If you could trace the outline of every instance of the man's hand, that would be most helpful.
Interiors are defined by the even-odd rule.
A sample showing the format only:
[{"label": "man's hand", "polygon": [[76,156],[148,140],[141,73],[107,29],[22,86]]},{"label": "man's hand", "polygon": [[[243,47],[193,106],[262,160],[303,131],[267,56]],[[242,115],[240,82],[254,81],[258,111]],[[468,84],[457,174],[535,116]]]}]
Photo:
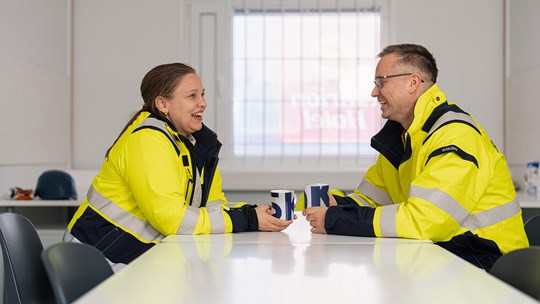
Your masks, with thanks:
[{"label": "man's hand", "polygon": [[[306,208],[302,213],[306,218],[306,219],[310,224],[312,233],[317,233],[326,234],[326,231],[324,226],[325,220],[325,216],[328,209],[328,207],[309,207],[311,208]],[[335,203],[335,198],[334,201]]]},{"label": "man's hand", "polygon": [[331,194],[327,195],[329,196],[329,206],[336,206],[338,205],[336,200],[334,196]]}]

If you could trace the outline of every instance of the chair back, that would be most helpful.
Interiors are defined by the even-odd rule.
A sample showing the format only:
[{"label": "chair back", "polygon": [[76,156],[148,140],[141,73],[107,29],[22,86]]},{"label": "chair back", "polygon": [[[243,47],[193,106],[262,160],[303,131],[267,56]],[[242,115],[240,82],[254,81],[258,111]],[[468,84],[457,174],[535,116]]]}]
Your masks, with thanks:
[{"label": "chair back", "polygon": [[54,298],[49,280],[44,268],[40,257],[43,247],[36,230],[31,221],[22,215],[14,213],[2,213],[0,216],[0,241],[2,250],[4,265],[4,303],[54,303]]},{"label": "chair back", "polygon": [[528,238],[530,247],[531,246],[540,246],[540,214],[537,214],[526,221],[524,226],[526,234]]},{"label": "chair back", "polygon": [[50,280],[57,303],[71,303],[113,274],[112,268],[101,251],[94,247],[86,244],[78,243],[59,243],[50,246],[43,251],[41,257]]},{"label": "chair back", "polygon": [[490,274],[491,274],[519,290],[527,294],[537,300],[540,300],[540,247],[534,247],[524,248],[512,251],[500,257],[494,264],[490,270]]}]

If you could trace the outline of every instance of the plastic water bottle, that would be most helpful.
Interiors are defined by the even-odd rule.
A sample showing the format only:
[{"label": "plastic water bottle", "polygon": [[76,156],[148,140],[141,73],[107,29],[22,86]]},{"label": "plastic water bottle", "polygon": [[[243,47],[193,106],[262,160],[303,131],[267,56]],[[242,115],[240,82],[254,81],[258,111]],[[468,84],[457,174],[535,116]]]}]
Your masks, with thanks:
[{"label": "plastic water bottle", "polygon": [[526,186],[526,190],[529,197],[536,198],[538,197],[539,175],[539,169],[540,163],[537,161],[531,161],[527,162],[527,171],[526,178],[527,176]]}]

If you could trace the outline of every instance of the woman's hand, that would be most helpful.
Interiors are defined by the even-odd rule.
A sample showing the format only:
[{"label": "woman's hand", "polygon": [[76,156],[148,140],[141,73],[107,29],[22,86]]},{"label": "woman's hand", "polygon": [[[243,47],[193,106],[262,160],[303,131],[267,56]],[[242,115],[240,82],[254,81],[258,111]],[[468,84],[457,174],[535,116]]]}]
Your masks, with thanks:
[{"label": "woman's hand", "polygon": [[[293,223],[293,220],[285,220],[279,219],[273,216],[274,211],[272,209],[270,205],[262,205],[255,208],[257,215],[259,226],[259,231],[270,231],[274,232],[281,231],[288,227],[289,225]],[[296,213],[293,218],[296,219]]]}]

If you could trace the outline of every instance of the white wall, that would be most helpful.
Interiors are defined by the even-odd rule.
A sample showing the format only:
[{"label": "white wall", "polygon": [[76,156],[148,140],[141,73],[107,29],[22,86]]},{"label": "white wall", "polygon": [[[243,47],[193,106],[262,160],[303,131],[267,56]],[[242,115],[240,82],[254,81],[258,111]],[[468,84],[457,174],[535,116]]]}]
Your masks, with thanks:
[{"label": "white wall", "polygon": [[414,42],[422,44],[432,51],[437,61],[439,70],[438,84],[447,95],[449,101],[455,102],[477,119],[491,137],[493,141],[500,149],[504,149],[503,144],[503,120],[504,80],[503,75],[504,59],[503,55],[504,45],[504,5],[502,0],[478,0],[474,1],[464,0],[442,1],[410,0],[405,1],[393,0],[391,6],[391,13],[389,17],[391,21],[391,43]]},{"label": "white wall", "polygon": [[15,0],[0,0],[0,196],[5,195],[13,185],[25,188],[34,188],[39,174],[44,170],[52,168],[65,168],[69,162],[70,106],[70,36],[69,17],[70,5],[68,0],[52,0],[48,1],[34,0],[19,1]]},{"label": "white wall", "polygon": [[540,36],[538,32],[540,21],[537,16],[540,11],[540,0],[521,0],[519,1],[509,1],[509,11],[510,15],[509,26],[509,45],[508,49],[509,61],[509,68],[506,76],[508,90],[507,111],[507,119],[508,123],[507,136],[508,145],[507,152],[507,157],[514,174],[514,179],[523,185],[523,177],[525,173],[525,165],[528,160],[540,160],[540,130],[539,126],[540,110],[540,96],[537,89],[540,81]]},{"label": "white wall", "polygon": [[[129,118],[143,104],[139,94],[140,80],[149,69],[158,64],[175,61],[190,62],[190,46],[193,42],[185,32],[187,15],[183,0],[136,1],[130,0],[93,0],[55,0],[57,7],[54,12],[40,4],[33,4],[40,9],[24,10],[23,3],[13,8],[15,1],[0,0],[0,26],[1,39],[19,46],[14,49],[4,49],[0,43],[0,55],[30,52],[36,58],[47,55],[55,60],[40,60],[54,67],[42,66],[68,78],[69,56],[66,52],[65,41],[69,41],[69,27],[65,14],[72,4],[73,30],[72,115],[67,117],[53,106],[40,110],[39,118],[55,116],[64,124],[69,124],[72,118],[72,156],[64,155],[58,160],[52,159],[44,164],[34,165],[22,170],[12,164],[0,165],[0,194],[15,183],[32,188],[42,168],[65,166],[70,160],[73,169],[98,170],[104,154]],[[431,0],[388,0],[389,8],[386,16],[388,36],[386,43],[414,42],[424,44],[435,54],[440,69],[439,84],[451,101],[455,101],[479,120],[498,146],[503,150],[504,134],[503,112],[504,82],[504,0],[455,1]],[[5,18],[17,23],[20,14],[28,24],[41,19],[48,13],[55,22],[35,24],[41,35],[51,35],[50,39],[41,40],[32,30],[24,26],[5,28],[12,25]],[[20,157],[18,150],[10,150],[5,157]],[[0,100],[4,109],[9,103],[0,91]],[[10,132],[17,129],[18,123],[11,123],[7,128]],[[31,35],[34,45],[26,46],[29,42],[22,38]],[[29,155],[23,158],[28,163],[37,158]],[[68,140],[70,135],[57,137]],[[5,6],[11,11],[6,13]],[[350,183],[355,186],[357,181]]]},{"label": "white wall", "polygon": [[82,169],[98,169],[105,153],[132,115],[142,107],[143,102],[140,96],[140,84],[145,73],[158,64],[189,60],[184,55],[183,48],[191,42],[184,40],[183,29],[184,12],[183,1],[171,0],[142,1],[124,0],[94,0],[90,1],[74,0],[74,67],[73,112],[74,121],[73,130],[74,134],[73,147],[73,168]]}]

